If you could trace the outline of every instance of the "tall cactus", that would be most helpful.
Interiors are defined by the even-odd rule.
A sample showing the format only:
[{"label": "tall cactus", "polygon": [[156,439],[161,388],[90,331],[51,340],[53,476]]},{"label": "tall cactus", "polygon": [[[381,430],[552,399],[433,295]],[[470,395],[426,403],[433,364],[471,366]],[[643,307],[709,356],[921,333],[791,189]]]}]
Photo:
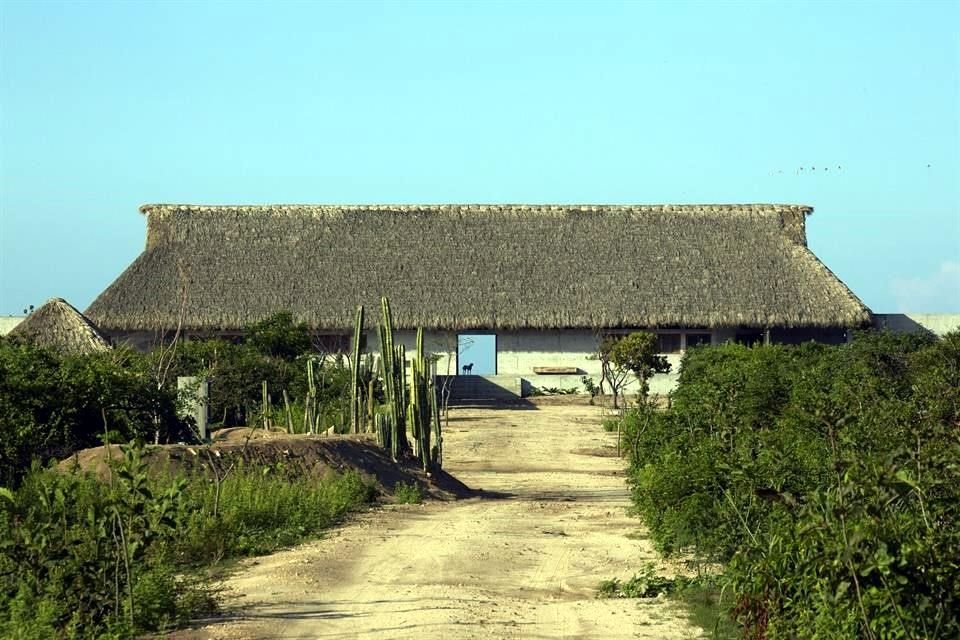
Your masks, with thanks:
[{"label": "tall cactus", "polygon": [[441,418],[438,404],[438,390],[436,386],[436,362],[430,363],[428,392],[433,431],[433,439],[434,443],[431,452],[432,465],[437,469],[442,469],[442,454],[443,450],[442,445]]},{"label": "tall cactus", "polygon": [[424,347],[424,329],[418,328],[416,336],[416,355],[412,360],[410,392],[407,415],[416,445],[416,452],[421,459],[424,471],[429,472],[441,468],[442,460],[441,438],[439,426],[439,414],[435,382],[435,364],[428,360]]},{"label": "tall cactus", "polygon": [[419,451],[424,471],[430,472],[435,466],[430,445],[431,409],[428,396],[431,388],[429,381],[429,366],[425,358],[424,345],[424,333],[422,327],[417,329],[416,340],[416,349],[417,353],[415,361],[412,388],[416,390],[415,399],[416,431]]},{"label": "tall cactus", "polygon": [[[381,318],[377,328],[380,342],[380,357],[375,374],[372,370],[372,363],[367,365],[372,374],[367,395],[368,413],[379,443],[397,460],[411,448],[407,436],[407,427],[411,432],[416,450],[425,471],[430,472],[442,467],[442,441],[435,375],[435,363],[428,360],[424,347],[424,330],[419,328],[416,335],[416,355],[411,359],[409,385],[408,384],[405,347],[394,342],[392,315],[388,299],[381,297]],[[382,378],[385,403],[375,411],[373,405],[373,379]],[[355,401],[356,411],[362,411],[362,405]],[[359,355],[355,349],[355,361],[359,363]],[[355,384],[358,379],[355,373]]]},{"label": "tall cactus", "polygon": [[[381,297],[381,322],[379,326],[381,357],[387,411],[390,417],[389,424],[391,431],[391,452],[394,459],[398,460],[407,448],[405,428],[405,407],[403,403],[404,372],[403,349],[395,346],[393,337],[392,318],[389,302],[386,297]],[[400,362],[399,368],[397,362],[398,358]]]},{"label": "tall cactus", "polygon": [[399,431],[400,445],[401,449],[406,451],[410,448],[406,431],[407,426],[406,413],[408,404],[407,379],[407,370],[405,348],[402,344],[396,346],[395,363],[395,387],[398,391],[398,412],[401,418],[401,427]]},{"label": "tall cactus", "polygon": [[351,363],[352,367],[351,376],[351,411],[352,427],[353,433],[359,433],[361,430],[361,420],[362,416],[360,390],[360,347],[362,330],[364,318],[364,307],[360,304],[357,308],[353,339],[353,357]]},{"label": "tall cactus", "polygon": [[308,387],[307,394],[305,401],[303,433],[314,433],[314,428],[317,403],[317,391],[315,383],[314,368],[314,362],[312,358],[308,358],[306,362]]}]

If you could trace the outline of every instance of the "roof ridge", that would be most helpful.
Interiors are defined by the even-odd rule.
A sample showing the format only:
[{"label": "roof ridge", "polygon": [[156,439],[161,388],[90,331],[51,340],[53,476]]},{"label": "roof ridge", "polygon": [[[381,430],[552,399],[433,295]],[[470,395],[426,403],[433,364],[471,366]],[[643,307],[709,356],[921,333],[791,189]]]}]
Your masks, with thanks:
[{"label": "roof ridge", "polygon": [[358,204],[201,204],[179,203],[148,203],[140,206],[139,211],[143,214],[159,211],[171,211],[195,213],[244,212],[313,212],[318,213],[339,211],[343,212],[372,211],[422,212],[468,211],[483,212],[527,212],[531,213],[576,212],[641,212],[724,213],[802,211],[807,214],[813,213],[813,206],[799,204],[777,203],[720,203],[666,204],[597,204],[575,203],[568,204],[528,203],[397,204],[384,203]]}]

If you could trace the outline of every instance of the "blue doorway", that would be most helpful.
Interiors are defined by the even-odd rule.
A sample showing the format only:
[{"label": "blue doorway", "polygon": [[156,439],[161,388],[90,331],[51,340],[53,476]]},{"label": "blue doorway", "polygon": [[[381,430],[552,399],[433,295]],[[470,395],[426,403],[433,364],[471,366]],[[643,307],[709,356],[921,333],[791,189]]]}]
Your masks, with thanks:
[{"label": "blue doorway", "polygon": [[458,374],[463,375],[496,375],[496,334],[485,334],[471,333],[471,334],[458,334]]}]

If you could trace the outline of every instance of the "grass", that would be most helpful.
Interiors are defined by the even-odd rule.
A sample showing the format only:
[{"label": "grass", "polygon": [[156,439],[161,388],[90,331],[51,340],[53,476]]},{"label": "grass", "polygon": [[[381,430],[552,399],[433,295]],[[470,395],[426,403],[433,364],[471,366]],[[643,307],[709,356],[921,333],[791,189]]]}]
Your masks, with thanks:
[{"label": "grass", "polygon": [[601,582],[598,587],[597,598],[655,598],[665,595],[682,604],[690,622],[704,630],[710,638],[718,640],[733,640],[738,637],[736,626],[730,618],[727,609],[721,602],[721,590],[718,576],[708,575],[691,578],[682,577],[670,578],[659,575],[652,564],[647,564],[629,580],[612,579]]},{"label": "grass", "polygon": [[735,624],[730,618],[727,608],[721,602],[721,591],[715,581],[707,580],[693,583],[676,593],[676,599],[683,603],[691,623],[703,629],[710,638],[717,640],[734,640],[740,637]]},{"label": "grass", "polygon": [[408,484],[401,482],[394,487],[394,495],[395,501],[399,504],[418,504],[422,503],[424,497],[420,487],[413,483]]},{"label": "grass", "polygon": [[186,521],[181,540],[175,547],[179,560],[194,563],[209,563],[233,556],[263,555],[312,537],[336,523],[359,505],[371,501],[374,491],[356,472],[318,477],[302,476],[295,479],[288,479],[268,468],[244,468],[228,477],[222,484],[218,512],[214,513],[216,498],[215,483],[194,480],[188,485],[186,500],[194,507]]},{"label": "grass", "polygon": [[280,467],[237,466],[224,478],[202,473],[185,478],[150,476],[136,451],[131,450],[108,486],[91,476],[65,474],[37,467],[19,488],[0,496],[0,551],[0,637],[28,640],[65,637],[106,639],[134,637],[152,631],[164,631],[215,608],[216,592],[211,586],[232,558],[269,553],[316,536],[373,498],[374,489],[355,472],[317,477],[290,474]]}]

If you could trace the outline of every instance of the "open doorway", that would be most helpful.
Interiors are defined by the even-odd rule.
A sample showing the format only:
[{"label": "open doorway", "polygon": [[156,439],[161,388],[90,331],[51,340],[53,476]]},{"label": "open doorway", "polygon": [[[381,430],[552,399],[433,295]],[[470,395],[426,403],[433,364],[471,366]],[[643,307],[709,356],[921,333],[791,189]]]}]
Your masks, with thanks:
[{"label": "open doorway", "polygon": [[491,333],[467,333],[458,335],[457,363],[459,375],[496,375],[496,335]]}]

